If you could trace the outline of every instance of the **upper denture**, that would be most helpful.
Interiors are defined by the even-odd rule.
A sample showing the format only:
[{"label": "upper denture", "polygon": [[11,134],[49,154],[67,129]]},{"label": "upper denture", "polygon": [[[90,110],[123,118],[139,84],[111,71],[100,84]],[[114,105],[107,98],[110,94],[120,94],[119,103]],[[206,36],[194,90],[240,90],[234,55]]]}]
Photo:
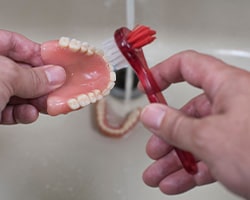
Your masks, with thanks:
[{"label": "upper denture", "polygon": [[49,115],[65,114],[73,110],[77,110],[91,103],[94,103],[99,100],[104,96],[109,94],[110,90],[113,88],[116,77],[112,67],[106,61],[101,51],[90,45],[86,42],[81,42],[75,39],[71,39],[67,37],[63,37],[59,40],[55,40],[46,42],[41,45],[41,55],[45,64],[51,64],[63,66],[67,74],[67,78],[65,84],[60,88],[54,91],[48,95],[47,104],[47,111]]}]

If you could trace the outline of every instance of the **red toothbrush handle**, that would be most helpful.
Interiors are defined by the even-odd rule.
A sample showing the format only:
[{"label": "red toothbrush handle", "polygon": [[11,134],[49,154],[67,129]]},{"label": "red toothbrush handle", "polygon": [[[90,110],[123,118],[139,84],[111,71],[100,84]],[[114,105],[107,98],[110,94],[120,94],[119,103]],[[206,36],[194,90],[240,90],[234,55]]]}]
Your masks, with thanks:
[{"label": "red toothbrush handle", "polygon": [[[137,49],[132,47],[127,40],[127,35],[132,32],[128,29],[129,28],[123,27],[124,28],[117,29],[114,35],[115,40],[118,47],[123,55],[130,64],[134,70],[142,85],[148,98],[151,103],[161,103],[167,105],[167,103],[159,88],[159,87],[154,79],[150,70],[147,65],[143,52],[141,48]],[[195,159],[192,154],[174,147],[175,150],[184,168],[188,173],[192,174],[196,174],[198,171],[197,165]]]},{"label": "red toothbrush handle", "polygon": [[[155,81],[150,70],[148,70],[144,68],[144,76],[146,73],[147,79],[142,79],[144,80],[148,80],[143,83],[142,81],[142,84],[147,84],[143,86],[148,89],[145,91],[150,102],[153,103],[160,103],[168,105],[167,104],[167,103],[159,88],[159,87]],[[188,173],[192,174],[196,174],[198,171],[197,165],[195,159],[191,153],[181,150],[175,147],[174,148],[183,166]]]}]

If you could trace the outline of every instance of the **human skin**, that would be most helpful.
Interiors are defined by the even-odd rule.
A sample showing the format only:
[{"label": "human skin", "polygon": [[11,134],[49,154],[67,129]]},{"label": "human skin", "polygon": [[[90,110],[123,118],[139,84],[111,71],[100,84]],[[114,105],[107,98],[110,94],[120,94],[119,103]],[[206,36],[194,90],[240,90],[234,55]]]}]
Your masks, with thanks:
[{"label": "human skin", "polygon": [[32,123],[38,118],[40,112],[46,112],[46,94],[61,86],[64,82],[66,78],[65,70],[60,66],[46,65],[43,64],[40,54],[40,45],[28,39],[22,35],[4,30],[0,30],[0,86],[1,90],[0,97],[0,124]]},{"label": "human skin", "polygon": [[[157,104],[151,104],[146,106],[141,113],[140,119],[146,128],[150,130],[153,134],[149,140],[146,147],[147,154],[155,161],[145,171],[143,175],[143,179],[146,184],[153,187],[159,187],[162,192],[166,194],[178,194],[189,190],[194,187],[218,181],[231,191],[245,198],[250,199],[250,193],[249,189],[250,181],[250,176],[249,172],[250,164],[250,159],[249,155],[250,151],[250,92],[249,88],[250,82],[250,74],[249,72],[227,64],[222,61],[211,56],[192,51],[184,51],[173,56],[152,68],[152,72],[159,86],[163,90],[167,88],[172,84],[179,82],[186,82],[195,87],[203,89],[203,93],[193,99],[179,110],[168,106]],[[200,171],[195,175],[190,175],[183,169],[176,155],[170,146],[174,146],[190,152],[197,158],[197,164]]]}]

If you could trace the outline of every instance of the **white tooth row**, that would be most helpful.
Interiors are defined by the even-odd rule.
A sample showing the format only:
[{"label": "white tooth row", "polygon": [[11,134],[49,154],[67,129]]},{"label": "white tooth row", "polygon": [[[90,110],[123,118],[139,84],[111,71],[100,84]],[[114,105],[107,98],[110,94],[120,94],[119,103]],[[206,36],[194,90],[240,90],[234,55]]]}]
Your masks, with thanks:
[{"label": "white tooth row", "polygon": [[113,70],[113,67],[111,65],[107,65],[109,66],[110,74],[110,81],[107,87],[107,88],[102,91],[102,95],[105,96],[109,95],[111,90],[115,85],[116,78],[116,74]]},{"label": "white tooth row", "polygon": [[107,96],[110,92],[110,91],[114,86],[115,85],[114,81],[110,81],[107,88],[101,92],[101,91],[97,89],[93,91],[88,93],[89,94],[82,94],[78,96],[76,97],[78,98],[72,98],[67,101],[68,106],[73,110],[76,110],[82,107],[84,107],[90,104],[91,103],[95,103],[100,100],[105,96]]},{"label": "white tooth row", "polygon": [[61,37],[59,40],[59,44],[60,46],[65,48],[68,47],[71,51],[75,52],[79,51],[88,55],[92,55],[96,53],[102,55],[104,54],[101,50],[97,49],[93,46],[90,45],[86,42],[82,42],[78,40],[74,39],[70,39],[69,37]]},{"label": "white tooth row", "polygon": [[[61,37],[59,40],[59,46],[63,47],[64,48],[69,48],[71,51],[76,52],[81,51],[79,52],[86,53],[86,55],[92,55],[96,53],[97,54],[103,57],[103,58],[108,64],[108,60],[105,59],[103,50],[95,48],[95,47],[90,45],[86,42],[82,42],[78,40],[74,39],[70,39],[69,37]],[[114,69],[113,66],[109,64],[109,68],[113,73]]]},{"label": "white tooth row", "polygon": [[84,107],[91,103],[95,103],[97,101],[101,99],[105,96],[109,95],[110,92],[113,87],[114,87],[116,79],[116,75],[115,72],[110,71],[110,81],[107,87],[107,88],[102,91],[101,91],[97,89],[93,91],[88,93],[89,94],[82,94],[80,95],[76,98],[72,98],[67,101],[68,106],[73,110],[76,110],[80,108],[80,107]]},{"label": "white tooth row", "polygon": [[68,100],[68,103],[67,101],[69,107],[73,110],[79,109],[80,107],[84,107],[89,104],[92,103],[94,103],[99,100],[103,98],[103,96],[100,90],[94,90],[94,91],[87,94],[82,94],[78,96],[76,97],[78,98],[72,98]]},{"label": "white tooth row", "polygon": [[[113,68],[114,67],[109,64],[108,65],[110,73],[110,81],[106,89],[102,91],[98,90],[95,90],[87,94],[82,94],[80,95],[76,98],[72,98],[67,101],[68,105],[72,110],[76,110],[87,105],[91,103],[94,103],[110,93],[110,90],[114,87],[116,79],[116,75]],[[78,40],[74,39],[70,39],[69,37],[61,37],[59,40],[59,45],[64,48],[69,48],[71,51],[76,52],[81,51],[79,52],[85,53],[90,56],[91,55],[95,54],[95,53],[101,56],[102,56],[105,60],[103,51],[96,48],[90,45],[86,42],[82,42]]]},{"label": "white tooth row", "polygon": [[98,102],[96,106],[97,114],[97,122],[102,131],[109,134],[116,136],[122,135],[126,133],[128,131],[134,126],[135,126],[138,121],[140,114],[140,109],[136,109],[131,112],[127,117],[125,121],[121,124],[120,128],[115,128],[109,125],[106,116],[106,101],[104,100],[102,100]]}]

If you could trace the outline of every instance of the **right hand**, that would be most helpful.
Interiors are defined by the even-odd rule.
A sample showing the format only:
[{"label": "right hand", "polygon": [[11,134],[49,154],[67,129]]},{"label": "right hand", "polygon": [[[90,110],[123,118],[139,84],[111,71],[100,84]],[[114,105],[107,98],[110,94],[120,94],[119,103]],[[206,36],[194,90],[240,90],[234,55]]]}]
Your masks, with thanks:
[{"label": "right hand", "polygon": [[[141,120],[145,127],[154,133],[147,146],[147,154],[156,161],[144,172],[143,179],[148,186],[159,187],[165,194],[176,194],[184,192],[192,188],[197,185],[203,185],[217,180],[230,190],[246,198],[250,198],[250,192],[249,188],[250,182],[250,113],[250,73],[244,70],[229,65],[213,57],[195,52],[191,51],[186,51],[173,56],[152,68],[152,72],[159,86],[162,90],[167,88],[173,83],[185,81],[194,86],[202,89],[204,93],[192,100],[180,110],[175,109],[165,105],[159,104],[151,104],[146,106],[141,113]],[[187,173],[182,167],[175,153],[170,146],[171,145],[190,152],[195,155],[198,161],[199,172],[193,176]]]}]

